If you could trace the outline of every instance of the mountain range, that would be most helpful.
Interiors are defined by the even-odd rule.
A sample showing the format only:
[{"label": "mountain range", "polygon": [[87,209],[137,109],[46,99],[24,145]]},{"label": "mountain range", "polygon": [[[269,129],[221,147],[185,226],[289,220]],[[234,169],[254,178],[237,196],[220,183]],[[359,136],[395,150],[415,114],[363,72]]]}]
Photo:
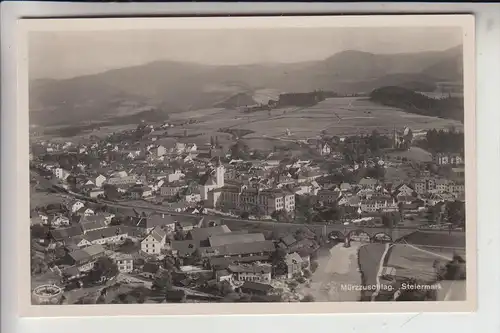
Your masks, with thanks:
[{"label": "mountain range", "polygon": [[287,64],[263,64],[231,66],[220,66],[168,61],[158,61],[142,65],[112,70],[97,74],[61,80],[49,79],[38,79],[30,81],[30,123],[41,126],[78,124],[84,122],[101,121],[134,115],[149,110],[162,113],[167,117],[169,113],[214,107],[239,94],[246,94],[248,104],[252,101],[252,96],[257,90],[270,89],[283,92],[305,92],[319,89],[333,91],[341,94],[368,93],[375,89],[386,86],[400,86],[410,89],[425,91],[433,91],[439,81],[462,81],[463,73],[462,45],[447,50],[416,53],[378,54],[351,50],[340,52],[324,60]]}]

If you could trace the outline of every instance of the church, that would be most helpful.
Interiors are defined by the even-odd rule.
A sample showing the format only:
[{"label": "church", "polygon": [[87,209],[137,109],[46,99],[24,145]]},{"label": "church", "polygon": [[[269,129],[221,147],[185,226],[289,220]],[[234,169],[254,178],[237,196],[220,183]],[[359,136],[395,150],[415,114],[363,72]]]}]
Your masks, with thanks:
[{"label": "church", "polygon": [[208,200],[208,193],[216,189],[224,187],[224,181],[225,169],[219,159],[218,159],[215,170],[211,170],[204,175],[199,185],[199,188],[201,196],[201,200]]}]

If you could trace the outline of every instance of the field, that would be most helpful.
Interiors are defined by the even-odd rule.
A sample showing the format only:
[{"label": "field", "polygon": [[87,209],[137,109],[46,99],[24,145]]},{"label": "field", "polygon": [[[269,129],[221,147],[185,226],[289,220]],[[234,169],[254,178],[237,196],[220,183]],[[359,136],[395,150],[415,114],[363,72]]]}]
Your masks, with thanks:
[{"label": "field", "polygon": [[[381,133],[389,134],[393,131],[394,127],[400,130],[406,126],[410,127],[414,132],[435,128],[445,128],[451,126],[461,130],[463,125],[456,121],[407,113],[399,109],[378,105],[364,98],[354,97],[329,98],[315,106],[303,108],[299,107],[249,113],[245,113],[241,110],[211,109],[172,114],[170,119],[179,120],[194,119],[198,122],[182,127],[190,133],[197,133],[207,137],[215,134],[220,128],[245,129],[253,132],[243,137],[252,148],[272,148],[280,139],[283,143],[315,137],[323,131],[330,135],[338,136],[370,133],[375,129]],[[408,159],[428,159],[427,155],[417,151],[409,153]]]},{"label": "field", "polygon": [[396,270],[396,277],[401,278],[415,278],[420,281],[433,282],[436,277],[435,270],[433,266],[436,259],[440,262],[446,261],[445,257],[451,257],[449,253],[438,253],[434,254],[431,251],[427,252],[421,251],[407,245],[397,244],[392,247],[388,255],[387,267],[394,267]]},{"label": "field", "polygon": [[405,151],[402,151],[392,152],[388,154],[390,158],[401,158],[401,159],[405,158],[411,161],[422,163],[429,162],[433,161],[432,160],[432,154],[421,148],[417,147],[410,147],[410,149]]},{"label": "field", "polygon": [[[251,149],[271,149],[276,146],[286,145],[290,143],[317,137],[323,130],[326,134],[341,136],[359,134],[369,134],[375,129],[383,134],[390,134],[395,127],[400,130],[407,126],[415,132],[419,132],[434,128],[438,129],[453,126],[458,129],[463,129],[462,124],[456,121],[407,113],[399,109],[379,105],[360,97],[331,98],[310,107],[294,107],[246,113],[241,109],[229,109],[215,108],[190,111],[170,114],[170,121],[181,121],[194,120],[195,122],[181,127],[171,128],[168,133],[181,137],[181,141],[191,142],[201,145],[209,143],[212,136],[218,136],[221,144],[232,142],[234,138],[227,133],[220,133],[221,129],[237,129],[250,131],[242,137]],[[137,125],[124,125],[122,126],[104,126],[98,129],[80,134],[76,138],[84,138],[90,135],[103,136],[118,131],[135,127]],[[418,152],[411,152],[407,159],[428,159],[425,155]],[[188,137],[182,138],[185,132]]]},{"label": "field", "polygon": [[30,206],[33,207],[38,207],[45,206],[49,204],[57,204],[64,203],[66,200],[62,197],[59,195],[50,193],[43,191],[37,191],[32,187],[30,190]]}]

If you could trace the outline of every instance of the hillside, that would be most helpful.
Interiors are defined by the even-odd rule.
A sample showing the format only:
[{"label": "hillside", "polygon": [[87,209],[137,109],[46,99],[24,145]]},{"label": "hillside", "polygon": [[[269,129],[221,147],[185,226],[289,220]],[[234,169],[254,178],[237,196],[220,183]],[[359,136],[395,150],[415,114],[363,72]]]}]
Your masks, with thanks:
[{"label": "hillside", "polygon": [[248,94],[246,104],[253,100],[258,102],[253,94],[257,90],[273,89],[283,92],[306,92],[318,89],[347,93],[369,92],[375,89],[386,86],[399,86],[414,90],[433,90],[437,81],[455,80],[462,74],[461,55],[461,47],[440,52],[429,52],[410,54],[377,54],[355,51],[345,51],[321,61],[292,64],[274,64],[231,66],[214,66],[166,61],[159,61],[143,65],[108,71],[103,73],[62,80],[51,80],[43,79],[30,82],[30,120],[32,124],[42,125],[73,124],[119,117],[128,117],[142,108],[152,108],[167,115],[171,113],[213,107],[227,101],[231,106],[237,94]]},{"label": "hillside", "polygon": [[399,108],[411,113],[442,118],[457,120],[463,122],[464,120],[464,106],[462,98],[456,98],[452,97],[443,99],[433,99],[406,88],[394,86],[389,86],[376,89],[370,94],[370,100],[383,105]]}]

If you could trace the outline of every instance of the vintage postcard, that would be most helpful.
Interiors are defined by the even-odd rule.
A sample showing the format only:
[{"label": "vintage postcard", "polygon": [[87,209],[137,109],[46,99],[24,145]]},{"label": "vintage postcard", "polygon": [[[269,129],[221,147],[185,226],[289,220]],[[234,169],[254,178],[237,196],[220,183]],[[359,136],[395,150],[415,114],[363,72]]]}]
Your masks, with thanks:
[{"label": "vintage postcard", "polygon": [[367,16],[103,19],[28,19],[19,21],[19,111],[25,152],[18,165],[26,196],[17,221],[20,265],[18,274],[21,314],[28,316],[349,313],[364,312],[476,311],[476,243],[474,19],[471,15]]}]

